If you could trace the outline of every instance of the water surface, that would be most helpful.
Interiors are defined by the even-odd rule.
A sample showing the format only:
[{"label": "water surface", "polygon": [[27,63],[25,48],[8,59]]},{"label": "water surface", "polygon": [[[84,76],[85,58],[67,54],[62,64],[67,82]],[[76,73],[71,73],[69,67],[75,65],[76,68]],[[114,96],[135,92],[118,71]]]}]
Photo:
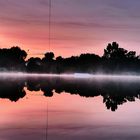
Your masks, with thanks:
[{"label": "water surface", "polygon": [[78,78],[68,77],[70,78],[62,77],[30,77],[7,78],[1,77],[0,82],[0,99],[0,140],[23,140],[27,139],[42,140],[75,140],[79,139],[84,140],[86,139],[91,140],[109,140],[107,139],[116,140],[127,140],[131,139],[140,140],[140,118],[139,120],[140,112],[140,102],[139,98],[140,92],[140,80],[131,77],[125,78],[98,78],[82,78],[76,77]]}]

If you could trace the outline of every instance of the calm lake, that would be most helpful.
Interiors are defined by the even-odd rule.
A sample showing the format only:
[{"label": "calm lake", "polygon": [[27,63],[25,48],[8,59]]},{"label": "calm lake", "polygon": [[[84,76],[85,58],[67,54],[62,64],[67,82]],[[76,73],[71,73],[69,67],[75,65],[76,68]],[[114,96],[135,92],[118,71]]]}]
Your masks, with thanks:
[{"label": "calm lake", "polygon": [[0,78],[0,140],[69,140],[110,140],[139,140],[140,138],[140,78],[134,77],[102,77],[89,78],[71,77],[37,77],[20,77],[4,76]]}]

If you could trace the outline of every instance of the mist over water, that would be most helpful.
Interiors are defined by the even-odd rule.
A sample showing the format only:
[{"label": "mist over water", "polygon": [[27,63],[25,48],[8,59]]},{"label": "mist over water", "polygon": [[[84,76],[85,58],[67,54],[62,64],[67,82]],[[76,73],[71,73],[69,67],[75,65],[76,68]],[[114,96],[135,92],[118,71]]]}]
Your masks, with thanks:
[{"label": "mist over water", "polygon": [[[12,101],[17,101],[21,98],[26,97],[26,92],[30,91],[34,91],[38,92],[41,91],[45,97],[52,97],[56,93],[60,94],[64,92],[73,95],[78,95],[82,97],[86,97],[86,98],[90,97],[92,98],[98,96],[102,96],[103,98],[103,102],[109,110],[116,111],[118,108],[118,106],[126,102],[133,101],[135,101],[135,98],[139,98],[140,84],[140,76],[134,75],[118,75],[88,74],[81,73],[67,74],[48,74],[28,73],[24,73],[20,72],[14,73],[15,72],[8,73],[4,72],[6,73],[0,73],[0,98],[7,98],[11,100]],[[28,88],[25,92],[24,87]],[[13,91],[12,93],[10,92]]]},{"label": "mist over water", "polygon": [[[140,75],[128,74],[112,75],[80,73],[68,74],[46,74],[34,73],[12,72],[0,72],[0,97],[1,117],[6,118],[0,121],[1,129],[4,134],[0,133],[0,138],[3,138],[7,140],[11,140],[11,136],[13,140],[24,139],[29,139],[40,140],[45,139],[46,133],[46,118],[49,116],[48,122],[48,138],[56,140],[74,139],[75,140],[79,139],[84,140],[86,139],[91,140],[94,138],[97,140],[109,139],[116,140],[116,134],[119,136],[118,139],[121,140],[128,139],[135,134],[140,138],[139,131],[140,125],[138,108],[140,104]],[[49,107],[48,110],[48,116],[47,116],[47,107]],[[100,135],[101,132],[104,135]]]},{"label": "mist over water", "polygon": [[105,80],[140,80],[140,76],[139,74],[127,73],[123,74],[125,73],[119,74],[92,74],[84,73],[80,73],[66,74],[68,73],[60,74],[49,74],[33,73],[17,72],[0,72],[0,77],[5,78],[3,77],[8,78],[8,77],[15,78],[36,78],[34,77],[43,78],[49,78],[47,77],[54,78],[68,78],[81,79],[85,80],[83,79],[90,79]]},{"label": "mist over water", "polygon": [[[113,3],[101,3],[96,1],[86,3],[81,0],[81,2],[75,0],[68,3],[68,0],[51,2],[52,0],[45,1],[41,0],[31,0],[27,2],[15,0],[11,1],[0,0],[1,12],[1,22],[0,26],[1,32],[1,44],[9,44],[18,40],[20,35],[21,44],[30,44],[30,47],[25,46],[24,50],[17,46],[9,48],[1,48],[0,51],[0,140],[90,140],[140,140],[140,113],[139,109],[140,103],[140,55],[137,55],[136,51],[123,49],[117,42],[108,43],[101,57],[92,50],[101,51],[101,44],[103,44],[107,36],[115,39],[116,36],[120,41],[126,43],[138,27],[139,23],[139,2],[123,2]],[[75,51],[77,51],[78,56],[72,56],[76,53],[72,50],[68,52],[65,48],[75,45]],[[95,46],[98,46],[98,49],[91,47],[92,41],[95,41]],[[48,50],[53,52],[43,52],[42,48],[47,51],[46,44],[48,41]],[[68,53],[65,59],[63,55],[55,56],[64,52]],[[35,53],[40,46],[41,53]],[[122,18],[126,19],[127,25],[124,21],[120,22]],[[56,31],[54,32],[50,29],[55,26]],[[129,40],[129,49],[133,46]],[[137,39],[135,35],[133,40],[137,43]],[[48,31],[45,29],[48,21]],[[127,30],[127,36],[123,37]],[[94,20],[92,22],[91,13]],[[110,13],[113,12],[114,18]],[[55,25],[52,23],[55,19]],[[45,40],[45,46],[42,41]],[[128,27],[131,28],[129,33]],[[86,18],[86,22],[82,21]],[[46,41],[46,33],[48,37]],[[51,42],[52,39],[56,42]],[[119,35],[121,39],[118,38]]]}]

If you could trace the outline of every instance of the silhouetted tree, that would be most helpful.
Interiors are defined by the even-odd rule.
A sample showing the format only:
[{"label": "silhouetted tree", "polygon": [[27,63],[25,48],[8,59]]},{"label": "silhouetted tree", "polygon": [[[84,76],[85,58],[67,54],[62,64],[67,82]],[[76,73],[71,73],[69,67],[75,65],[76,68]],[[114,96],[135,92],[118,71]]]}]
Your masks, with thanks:
[{"label": "silhouetted tree", "polygon": [[2,71],[6,70],[13,71],[23,71],[27,70],[27,72],[51,73],[100,73],[98,72],[107,73],[117,73],[130,72],[135,73],[135,72],[139,73],[140,71],[140,57],[136,55],[136,51],[129,51],[125,49],[120,47],[118,43],[114,42],[113,43],[109,43],[104,51],[104,53],[102,57],[92,53],[81,54],[80,56],[73,56],[66,58],[62,58],[62,56],[60,56],[56,58],[55,57],[53,52],[47,52],[45,53],[43,58],[42,59],[37,57],[35,58],[29,58],[26,62],[25,60],[27,56],[27,53],[23,50],[22,50],[18,47],[13,47],[9,49],[0,49],[0,70]]},{"label": "silhouetted tree", "polygon": [[42,60],[48,61],[52,61],[54,58],[54,53],[52,52],[48,52],[44,54],[46,55],[45,56]]},{"label": "silhouetted tree", "polygon": [[42,72],[42,63],[41,59],[37,57],[35,58],[33,58],[33,57],[29,59],[26,63],[27,71],[30,72]]},{"label": "silhouetted tree", "polygon": [[15,46],[17,47],[13,47],[9,49],[0,49],[0,69],[3,70],[9,70],[16,71],[18,70],[25,71],[25,60],[27,56],[27,54],[23,49],[22,51],[19,47]]},{"label": "silhouetted tree", "polygon": [[43,67],[41,68],[43,68],[43,72],[48,73],[52,73],[56,72],[56,67],[54,57],[54,53],[52,52],[47,52],[46,54],[45,52],[45,57],[42,58]]}]

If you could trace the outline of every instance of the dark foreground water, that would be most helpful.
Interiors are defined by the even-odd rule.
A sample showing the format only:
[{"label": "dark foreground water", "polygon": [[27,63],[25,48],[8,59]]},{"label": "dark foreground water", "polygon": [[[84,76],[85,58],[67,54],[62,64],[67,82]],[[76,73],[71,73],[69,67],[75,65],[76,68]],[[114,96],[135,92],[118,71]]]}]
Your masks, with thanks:
[{"label": "dark foreground water", "polygon": [[0,140],[70,140],[131,140],[139,140],[140,138],[140,80],[133,78],[97,78],[69,78],[63,77],[51,78],[25,77],[27,78],[20,77],[16,78],[10,77],[1,77],[0,82]]}]

